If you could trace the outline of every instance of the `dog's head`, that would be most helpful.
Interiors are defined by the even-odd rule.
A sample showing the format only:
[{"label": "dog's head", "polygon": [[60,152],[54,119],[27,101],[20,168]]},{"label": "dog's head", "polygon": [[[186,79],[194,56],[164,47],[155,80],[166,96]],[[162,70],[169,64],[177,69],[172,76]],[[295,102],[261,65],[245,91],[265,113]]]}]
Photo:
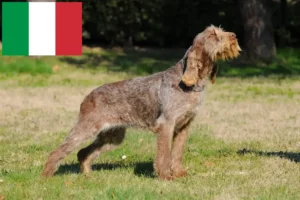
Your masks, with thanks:
[{"label": "dog's head", "polygon": [[241,50],[239,45],[235,34],[231,32],[226,32],[221,28],[216,27],[212,25],[213,26],[208,27],[202,32],[198,34],[195,38],[191,47],[187,51],[184,58],[186,58],[186,69],[183,75],[182,80],[183,83],[188,86],[191,86],[197,83],[200,78],[204,78],[210,74],[212,83],[214,83],[216,76],[217,71],[217,67],[216,60],[224,60],[236,58]]}]

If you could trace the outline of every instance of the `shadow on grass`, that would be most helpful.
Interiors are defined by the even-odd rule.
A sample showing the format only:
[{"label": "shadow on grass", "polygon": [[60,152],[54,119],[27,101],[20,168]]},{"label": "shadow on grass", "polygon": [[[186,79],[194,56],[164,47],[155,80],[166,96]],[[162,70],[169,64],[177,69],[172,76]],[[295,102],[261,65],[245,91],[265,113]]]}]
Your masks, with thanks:
[{"label": "shadow on grass", "polygon": [[[138,176],[143,177],[154,178],[154,173],[153,162],[139,162],[137,163],[133,163],[129,164],[123,163],[119,163],[111,164],[113,163],[96,164],[92,165],[93,172],[94,171],[107,170],[112,171],[121,168],[127,169],[128,168],[134,168],[134,174]],[[77,174],[80,173],[80,168],[78,163],[74,163],[70,164],[65,164],[60,166],[56,173],[56,175],[69,174],[69,173],[73,174]]]},{"label": "shadow on grass", "polygon": [[[117,49],[100,49],[97,51],[90,50],[84,51],[83,55],[79,57],[61,57],[60,61],[67,63],[78,68],[94,69],[101,68],[113,72],[125,72],[137,75],[146,75],[165,70],[175,64],[182,58],[185,53],[186,49]],[[285,49],[278,49],[277,55],[273,62],[268,64],[264,63],[256,63],[250,62],[242,55],[233,61],[227,62],[220,62],[218,76],[223,77],[249,77],[262,76],[266,77],[271,76],[287,77],[300,75],[300,49],[292,48]]]},{"label": "shadow on grass", "polygon": [[149,177],[149,178],[153,178],[155,177],[154,175],[154,171],[153,162],[145,162],[141,163],[136,163],[134,170],[134,174],[138,176]]},{"label": "shadow on grass", "polygon": [[276,152],[269,152],[259,151],[253,150],[243,149],[236,152],[240,155],[251,154],[260,155],[258,156],[274,157],[274,156],[290,160],[291,161],[298,163],[300,162],[300,153],[292,152],[284,152],[280,151]]}]

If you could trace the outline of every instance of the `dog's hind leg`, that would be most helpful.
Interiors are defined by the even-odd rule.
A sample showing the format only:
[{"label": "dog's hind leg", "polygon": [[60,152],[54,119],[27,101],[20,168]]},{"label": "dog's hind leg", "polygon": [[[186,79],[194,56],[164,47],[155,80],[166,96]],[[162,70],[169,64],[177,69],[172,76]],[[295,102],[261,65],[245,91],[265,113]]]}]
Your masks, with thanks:
[{"label": "dog's hind leg", "polygon": [[115,149],[119,144],[121,144],[125,136],[125,128],[115,128],[113,129],[107,130],[102,132],[98,135],[96,140],[91,144],[85,148],[81,149],[78,153],[77,156],[79,163],[80,161],[81,172],[86,174],[92,171],[91,165],[92,163],[101,153]]},{"label": "dog's hind leg", "polygon": [[51,153],[45,166],[42,173],[42,176],[48,177],[53,176],[61,160],[63,159],[73,151],[81,144],[99,132],[105,123],[100,121],[95,121],[95,118],[92,116],[87,116],[84,118],[80,118],[76,125],[73,127],[68,136],[65,140],[55,151],[51,152]]}]

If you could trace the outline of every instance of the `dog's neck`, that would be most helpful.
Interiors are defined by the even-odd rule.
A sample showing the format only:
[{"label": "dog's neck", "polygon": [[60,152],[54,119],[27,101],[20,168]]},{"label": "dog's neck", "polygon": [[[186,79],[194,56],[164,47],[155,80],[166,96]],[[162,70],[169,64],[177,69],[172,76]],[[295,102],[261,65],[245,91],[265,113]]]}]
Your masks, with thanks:
[{"label": "dog's neck", "polygon": [[[204,78],[199,78],[199,79],[195,85],[191,86],[186,86],[183,82],[179,82],[181,83],[179,84],[181,88],[185,91],[187,91],[192,92],[190,91],[196,92],[200,92],[204,90],[205,88],[206,83],[207,79],[207,77],[202,77]],[[184,57],[181,61],[181,65],[182,75],[186,69],[186,67],[187,57]]]}]

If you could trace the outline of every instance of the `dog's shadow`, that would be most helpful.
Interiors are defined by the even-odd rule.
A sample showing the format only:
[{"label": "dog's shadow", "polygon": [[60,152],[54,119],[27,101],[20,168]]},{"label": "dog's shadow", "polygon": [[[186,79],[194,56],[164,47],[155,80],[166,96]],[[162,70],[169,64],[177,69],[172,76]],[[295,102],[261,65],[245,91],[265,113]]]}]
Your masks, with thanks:
[{"label": "dog's shadow", "polygon": [[[120,168],[126,169],[127,168],[134,168],[134,174],[137,176],[142,177],[153,178],[155,177],[154,173],[153,162],[138,162],[136,163],[132,163],[128,164],[122,163],[110,163],[96,164],[92,165],[92,167],[93,171],[108,170],[112,171],[117,169]],[[80,173],[80,170],[79,163],[74,163],[70,164],[65,164],[60,166],[56,173],[56,175],[69,174],[76,174]]]},{"label": "dog's shadow", "polygon": [[285,152],[279,151],[275,152],[268,152],[253,150],[246,149],[242,149],[237,152],[239,155],[252,154],[258,155],[261,156],[273,157],[276,156],[282,158],[287,159],[294,162],[299,163],[300,161],[300,153],[292,152]]}]

